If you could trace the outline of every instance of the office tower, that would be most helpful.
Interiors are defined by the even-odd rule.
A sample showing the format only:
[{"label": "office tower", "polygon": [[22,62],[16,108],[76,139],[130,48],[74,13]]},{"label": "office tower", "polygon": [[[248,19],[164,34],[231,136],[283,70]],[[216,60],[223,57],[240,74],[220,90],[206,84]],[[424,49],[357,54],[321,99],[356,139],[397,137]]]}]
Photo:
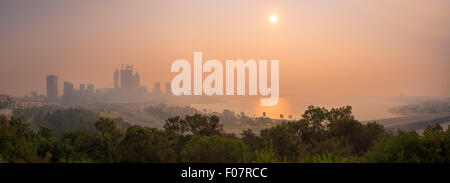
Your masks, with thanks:
[{"label": "office tower", "polygon": [[147,87],[143,86],[141,86],[140,89],[140,96],[142,97],[146,97],[148,94]]},{"label": "office tower", "polygon": [[80,96],[86,96],[86,85],[84,84],[80,84],[79,91],[80,89]]},{"label": "office tower", "polygon": [[133,75],[133,86],[131,87],[136,88],[140,88],[140,75],[138,73],[135,73],[134,77]]},{"label": "office tower", "polygon": [[67,96],[68,97],[73,96],[74,87],[72,83],[65,81],[64,83],[63,92],[63,96]]},{"label": "office tower", "polygon": [[114,73],[114,88],[120,88],[119,83],[119,71],[116,69]]},{"label": "office tower", "polygon": [[120,78],[121,88],[132,88],[133,78],[133,67],[130,65],[126,65],[124,68],[124,65],[122,65],[120,73]]},{"label": "office tower", "polygon": [[87,95],[93,97],[91,96],[95,96],[94,95],[95,88],[93,84],[88,84],[87,87]]},{"label": "office tower", "polygon": [[72,83],[66,81],[64,82],[63,91],[63,98],[62,96],[63,102],[67,103],[71,103],[72,101],[72,99],[74,95],[74,87]]},{"label": "office tower", "polygon": [[161,92],[160,83],[158,82],[157,81],[154,85],[154,87],[152,91],[153,96],[154,95],[158,95],[162,93]]},{"label": "office tower", "polygon": [[47,78],[47,97],[48,101],[57,101],[58,97],[58,77],[54,75],[48,75]]}]

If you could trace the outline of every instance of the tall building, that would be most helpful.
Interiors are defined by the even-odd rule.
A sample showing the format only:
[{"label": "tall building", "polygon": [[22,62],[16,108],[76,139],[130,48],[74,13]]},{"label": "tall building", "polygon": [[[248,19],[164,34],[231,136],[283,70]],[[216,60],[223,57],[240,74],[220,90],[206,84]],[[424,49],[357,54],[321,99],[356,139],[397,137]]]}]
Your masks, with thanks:
[{"label": "tall building", "polygon": [[73,96],[74,98],[74,85],[71,83],[66,81],[64,82],[63,93],[63,101],[67,103],[73,102],[72,101]]},{"label": "tall building", "polygon": [[93,97],[94,96],[95,88],[93,84],[88,84],[87,87],[87,95],[91,97]]},{"label": "tall building", "polygon": [[[114,87],[107,91],[105,89],[100,95],[100,92],[98,96],[96,91],[95,96],[96,99],[100,98],[109,100],[120,101],[133,101],[140,100],[146,96],[148,96],[147,89],[141,86],[141,78],[139,74],[133,72],[133,65],[126,65],[122,64],[120,68],[114,71]],[[110,94],[107,98],[106,96]]]},{"label": "tall building", "polygon": [[133,84],[132,88],[140,88],[140,75],[138,73],[134,73],[136,74],[133,76]]},{"label": "tall building", "polygon": [[80,84],[79,88],[80,92],[80,96],[86,96],[86,85],[84,84]]},{"label": "tall building", "polygon": [[133,82],[133,67],[130,65],[125,65],[127,66],[122,65],[120,73],[120,80],[121,88],[132,88]]},{"label": "tall building", "polygon": [[160,83],[158,82],[157,81],[154,85],[154,87],[152,91],[152,94],[155,95],[160,95],[162,93],[161,90]]},{"label": "tall building", "polygon": [[58,77],[54,75],[48,75],[47,78],[47,100],[50,101],[57,101],[58,99]]},{"label": "tall building", "polygon": [[114,73],[114,88],[120,88],[119,77],[119,71],[116,69]]}]

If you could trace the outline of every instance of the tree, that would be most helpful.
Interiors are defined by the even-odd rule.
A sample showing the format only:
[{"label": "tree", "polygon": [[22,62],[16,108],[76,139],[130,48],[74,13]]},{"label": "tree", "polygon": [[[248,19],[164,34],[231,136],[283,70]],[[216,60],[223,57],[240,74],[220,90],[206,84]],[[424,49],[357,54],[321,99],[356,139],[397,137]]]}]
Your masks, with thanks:
[{"label": "tree", "polygon": [[44,119],[43,123],[54,129],[55,136],[60,136],[66,132],[80,130],[86,131],[92,134],[96,132],[94,124],[99,119],[99,115],[88,110],[82,109],[77,109],[69,108],[71,109],[57,110],[52,113],[49,113]]},{"label": "tree", "polygon": [[9,121],[7,117],[3,115],[0,115],[0,126],[8,126],[9,125]]},{"label": "tree", "polygon": [[127,162],[175,162],[176,156],[174,149],[172,147],[172,143],[166,133],[155,128],[142,127],[138,126],[133,126],[128,128],[125,134],[124,138],[121,143],[122,155],[123,153],[122,161]]},{"label": "tree", "polygon": [[218,163],[245,162],[248,155],[248,147],[241,141],[228,138],[224,138],[217,136],[195,136],[186,143],[181,153],[181,158],[183,162],[196,163],[204,162],[213,163],[215,162]]},{"label": "tree", "polygon": [[119,151],[120,139],[122,135],[121,131],[117,128],[113,120],[112,119],[100,117],[96,123],[95,122],[95,126],[97,130],[97,137],[99,138],[100,142],[100,146],[98,147],[103,154],[100,154],[100,160],[106,162],[111,162],[118,161],[119,157]]},{"label": "tree", "polygon": [[444,130],[442,128],[439,123],[434,124],[436,125],[430,125],[425,128],[423,132],[423,140],[427,149],[431,152],[430,153],[426,159],[430,162],[450,162],[450,139],[446,138]]},{"label": "tree", "polygon": [[219,123],[219,119],[216,115],[210,116],[203,116],[199,114],[196,114],[192,116],[186,116],[185,118],[186,122],[189,127],[190,131],[195,135],[202,135],[207,136],[218,135],[223,132],[223,126]]},{"label": "tree", "polygon": [[22,120],[14,118],[10,118],[9,125],[0,125],[0,156],[3,161],[10,162],[31,162],[37,160],[36,151],[36,146],[33,142],[34,138],[34,135],[28,123],[22,122]]},{"label": "tree", "polygon": [[367,160],[371,162],[378,162],[382,163],[391,162],[424,162],[424,158],[427,153],[427,150],[424,144],[421,140],[419,135],[416,131],[404,132],[399,130],[397,135],[391,135],[382,139],[372,147],[366,155]]},{"label": "tree", "polygon": [[41,125],[40,128],[39,132],[38,130],[38,135],[41,137],[46,138],[50,138],[54,136],[54,129],[45,125]]},{"label": "tree", "polygon": [[310,124],[315,135],[322,135],[325,129],[324,128],[326,124],[326,120],[328,119],[328,110],[324,108],[317,107],[310,105],[312,106],[308,106],[308,108],[302,115],[302,119],[308,121]]},{"label": "tree", "polygon": [[241,134],[242,137],[241,138],[244,143],[253,151],[254,151],[262,147],[263,144],[262,141],[261,137],[253,133],[251,129],[246,129],[248,130],[243,130],[243,132]]},{"label": "tree", "polygon": [[103,157],[104,152],[100,152],[103,149],[97,148],[101,146],[101,143],[99,139],[85,131],[72,131],[70,132],[64,133],[60,139],[63,142],[68,146],[69,146],[73,149],[72,154],[70,154],[70,161],[79,162],[91,162],[95,160],[100,161],[102,160],[100,159],[95,159],[98,157]]},{"label": "tree", "polygon": [[350,121],[354,120],[354,116],[352,114],[352,107],[350,106],[344,106],[346,107],[334,108],[333,108],[329,111],[327,115],[328,121],[332,122],[333,121]]},{"label": "tree", "polygon": [[174,132],[176,134],[180,136],[183,136],[189,129],[189,128],[186,121],[178,116],[174,117],[171,117],[167,119],[165,124],[164,127],[165,130],[170,132]]},{"label": "tree", "polygon": [[267,142],[272,142],[274,150],[280,158],[285,159],[288,161],[294,162],[301,156],[304,151],[305,146],[305,142],[302,140],[305,135],[309,135],[309,128],[307,122],[303,120],[304,121],[291,122],[283,123],[279,124],[274,127],[267,129],[261,131],[260,133],[263,140]]},{"label": "tree", "polygon": [[264,146],[265,144],[264,149],[258,150],[255,153],[256,156],[254,161],[251,163],[280,163],[279,157],[277,155],[274,151],[271,143],[268,145],[267,141],[265,141]]}]

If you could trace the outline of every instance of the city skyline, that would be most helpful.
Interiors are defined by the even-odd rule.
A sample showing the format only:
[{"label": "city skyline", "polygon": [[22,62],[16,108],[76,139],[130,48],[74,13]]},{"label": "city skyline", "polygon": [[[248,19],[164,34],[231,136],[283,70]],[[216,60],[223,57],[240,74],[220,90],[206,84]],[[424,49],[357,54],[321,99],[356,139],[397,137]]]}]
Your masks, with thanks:
[{"label": "city skyline", "polygon": [[[122,63],[132,64],[141,76],[141,84],[151,87],[155,82],[168,83],[174,75],[170,73],[170,65],[175,59],[190,58],[194,51],[202,51],[205,59],[227,60],[239,58],[244,60],[268,58],[280,60],[280,97],[307,98],[313,96],[396,96],[403,92],[410,96],[450,96],[449,51],[450,34],[446,31],[450,28],[450,2],[438,0],[423,1],[419,0],[382,1],[363,2],[356,0],[333,2],[321,0],[311,2],[286,0],[277,1],[261,0],[201,1],[177,2],[177,6],[173,6],[173,1],[136,1],[130,4],[122,1],[50,1],[28,2],[4,0],[0,2],[0,62],[0,93],[22,96],[34,90],[41,94],[46,92],[45,77],[50,74],[56,75],[62,80],[73,81],[77,87],[80,83],[94,83],[99,88],[115,86],[110,74]],[[271,22],[270,17],[275,14],[277,22]]]},{"label": "city skyline", "polygon": [[[133,66],[128,64],[122,64],[119,71],[117,68],[113,73],[113,77],[114,85],[106,88],[95,88],[95,85],[90,83],[80,83],[78,89],[75,84],[71,81],[62,80],[62,89],[59,84],[58,76],[54,75],[47,75],[46,80],[47,84],[46,95],[46,100],[49,102],[60,102],[68,104],[75,103],[84,103],[102,100],[121,101],[134,100],[138,99],[147,100],[148,95],[150,94],[157,98],[160,94],[171,95],[170,87],[170,83],[165,83],[164,93],[160,86],[160,82],[155,82],[151,92],[148,91],[146,86],[141,85],[140,80],[140,76],[137,72],[133,72]],[[33,90],[34,96],[39,94]],[[98,99],[106,97],[108,99]],[[63,90],[60,93],[59,90]],[[61,95],[57,94],[61,93]]]}]

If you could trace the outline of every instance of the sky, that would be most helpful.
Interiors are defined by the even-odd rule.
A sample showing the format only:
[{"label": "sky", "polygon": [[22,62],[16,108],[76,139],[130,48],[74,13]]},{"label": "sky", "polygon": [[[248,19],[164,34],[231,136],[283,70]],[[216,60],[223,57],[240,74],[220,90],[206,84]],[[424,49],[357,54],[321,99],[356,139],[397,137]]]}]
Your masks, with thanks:
[{"label": "sky", "polygon": [[[69,81],[77,85],[81,83],[91,83],[100,88],[113,87],[113,72],[123,64],[132,64],[141,77],[142,84],[151,88],[154,82],[169,82],[177,73],[170,73],[170,65],[177,59],[185,59],[193,63],[193,51],[202,51],[204,59],[217,59],[223,62],[227,59],[280,59],[280,97],[339,96],[395,96],[403,93],[416,96],[450,96],[450,0],[374,0],[370,1],[350,0],[317,0],[313,1],[287,0],[272,1],[262,0],[193,0],[189,1],[169,0],[135,1],[103,0],[41,0],[37,1],[21,0],[0,0],[0,93],[22,96],[34,90],[42,94],[46,91],[45,75],[54,74],[58,76],[61,92],[63,81]],[[268,18],[275,13],[279,20],[272,24]]]}]

